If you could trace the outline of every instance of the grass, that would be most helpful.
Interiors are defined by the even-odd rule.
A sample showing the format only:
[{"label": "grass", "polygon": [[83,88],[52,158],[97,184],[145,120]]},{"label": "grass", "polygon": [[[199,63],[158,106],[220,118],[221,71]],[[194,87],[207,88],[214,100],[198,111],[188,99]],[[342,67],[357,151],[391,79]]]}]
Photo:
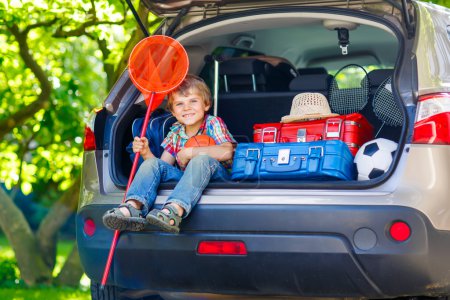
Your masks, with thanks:
[{"label": "grass", "polygon": [[50,300],[90,300],[91,298],[89,292],[74,289],[62,288],[47,287],[43,288],[0,288],[0,299],[17,300],[43,300],[41,299]]},{"label": "grass", "polygon": [[[17,300],[39,300],[43,299],[48,300],[52,299],[59,300],[86,300],[91,299],[89,289],[89,279],[84,275],[80,283],[80,289],[76,289],[63,287],[49,287],[47,286],[28,288],[16,281],[17,285],[10,287],[0,287],[0,299]],[[57,274],[63,265],[65,259],[72,249],[74,241],[72,240],[64,240],[59,242],[58,241],[56,264],[54,271],[54,275]],[[0,261],[7,259],[7,260],[14,259],[14,254],[6,238],[2,235],[0,235]]]}]

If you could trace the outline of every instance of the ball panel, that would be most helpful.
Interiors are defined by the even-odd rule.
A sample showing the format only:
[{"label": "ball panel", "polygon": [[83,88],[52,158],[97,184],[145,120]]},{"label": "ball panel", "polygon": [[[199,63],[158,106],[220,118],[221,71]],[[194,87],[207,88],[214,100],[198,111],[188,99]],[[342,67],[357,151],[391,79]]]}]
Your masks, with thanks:
[{"label": "ball panel", "polygon": [[372,163],[372,161],[368,160],[366,161],[363,162],[365,163],[359,164],[358,163],[357,168],[358,174],[360,174],[368,178],[368,176],[374,167]]},{"label": "ball panel", "polygon": [[358,176],[357,180],[360,181],[365,180],[369,180],[371,179],[366,176],[361,174],[358,174]]},{"label": "ball panel", "polygon": [[192,137],[185,143],[184,147],[200,147],[211,146],[216,144],[214,140],[210,136],[206,135],[197,135]]},{"label": "ball panel", "polygon": [[376,153],[379,149],[377,142],[373,142],[373,143],[368,144],[363,151],[363,154],[367,156],[371,156]]},{"label": "ball panel", "polygon": [[379,150],[379,151],[375,153],[372,157],[372,165],[377,168],[384,171],[387,171],[392,162],[392,157],[391,152],[390,152],[383,150]]},{"label": "ball panel", "polygon": [[384,170],[380,170],[380,169],[375,168],[369,173],[368,177],[369,179],[373,179],[382,175],[385,173]]},{"label": "ball panel", "polygon": [[387,139],[381,138],[380,138],[376,140],[379,145],[380,149],[382,149],[390,152],[398,150],[397,149],[397,143]]}]

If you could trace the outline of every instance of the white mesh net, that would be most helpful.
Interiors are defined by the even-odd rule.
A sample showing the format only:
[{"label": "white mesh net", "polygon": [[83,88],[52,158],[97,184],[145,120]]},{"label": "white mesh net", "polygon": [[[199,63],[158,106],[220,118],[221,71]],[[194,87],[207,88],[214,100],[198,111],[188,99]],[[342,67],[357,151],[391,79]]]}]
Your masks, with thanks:
[{"label": "white mesh net", "polygon": [[392,92],[391,77],[389,77],[380,85],[375,93],[373,100],[373,109],[375,114],[384,124],[395,127],[401,126],[403,122],[403,115],[399,106],[395,100]]},{"label": "white mesh net", "polygon": [[369,86],[367,75],[367,73],[364,68],[358,65],[352,64],[344,67],[336,73],[331,83],[329,96],[330,100],[330,104],[332,112],[340,114],[348,114],[361,111],[368,102]]}]

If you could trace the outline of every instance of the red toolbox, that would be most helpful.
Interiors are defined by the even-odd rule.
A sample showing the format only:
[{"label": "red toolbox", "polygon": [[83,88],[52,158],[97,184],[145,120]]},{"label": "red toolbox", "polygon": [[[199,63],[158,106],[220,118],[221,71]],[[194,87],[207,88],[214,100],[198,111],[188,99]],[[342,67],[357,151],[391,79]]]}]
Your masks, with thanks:
[{"label": "red toolbox", "polygon": [[307,142],[321,140],[341,140],[347,144],[352,154],[355,155],[359,148],[366,142],[374,138],[373,127],[364,116],[358,113],[351,113],[353,114],[344,115],[309,121],[286,123],[276,123],[254,124],[254,142],[273,143],[300,142]]}]

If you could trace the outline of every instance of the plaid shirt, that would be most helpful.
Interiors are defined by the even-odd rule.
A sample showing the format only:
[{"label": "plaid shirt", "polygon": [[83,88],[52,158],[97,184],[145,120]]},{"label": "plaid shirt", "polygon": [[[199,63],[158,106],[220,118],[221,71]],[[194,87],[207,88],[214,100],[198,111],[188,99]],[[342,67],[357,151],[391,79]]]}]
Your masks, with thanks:
[{"label": "plaid shirt", "polygon": [[[217,145],[227,142],[231,143],[236,144],[236,142],[228,130],[225,124],[221,118],[212,116],[207,114],[196,135],[205,134],[213,138]],[[175,122],[172,126],[170,131],[167,136],[163,141],[161,145],[165,151],[169,152],[172,156],[176,158],[178,163],[177,153],[182,149],[189,138],[185,131],[185,126],[178,122]],[[232,160],[228,160],[221,162],[228,171],[231,171],[232,164]]]}]

